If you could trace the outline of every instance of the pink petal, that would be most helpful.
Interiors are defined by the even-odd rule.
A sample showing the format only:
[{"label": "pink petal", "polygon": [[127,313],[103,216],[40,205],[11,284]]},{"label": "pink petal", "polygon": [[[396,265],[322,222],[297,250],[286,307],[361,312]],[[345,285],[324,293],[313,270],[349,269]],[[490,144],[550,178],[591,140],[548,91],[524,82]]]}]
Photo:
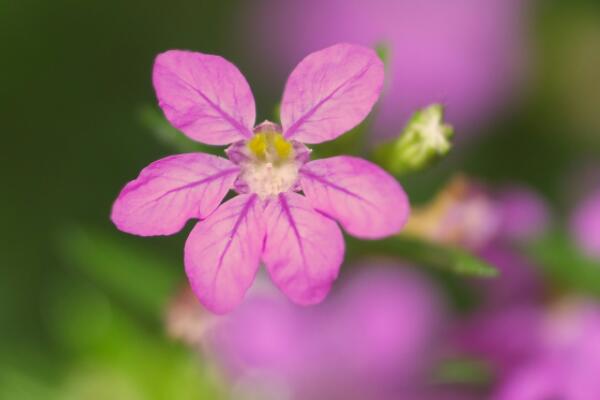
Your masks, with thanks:
[{"label": "pink petal", "polygon": [[281,121],[285,136],[304,143],[318,143],[333,139],[356,126],[367,116],[380,94],[384,76],[384,67],[382,62],[373,50],[365,47],[348,44],[338,44],[309,55],[301,61],[288,78],[281,105]]},{"label": "pink petal", "polygon": [[223,158],[201,153],[190,153],[167,157],[154,162],[142,170],[138,177],[123,188],[113,206],[111,217],[114,224],[122,231],[143,236],[166,235],[178,232],[190,218],[205,218],[217,207],[233,184],[239,172],[239,167]]},{"label": "pink petal", "polygon": [[228,144],[252,135],[252,130],[255,120],[255,105],[253,95],[247,82],[237,67],[222,57],[187,51],[171,50],[156,56],[153,73],[153,81],[159,104],[170,122],[192,139],[205,143],[215,145]]},{"label": "pink petal", "polygon": [[339,156],[306,163],[301,170],[300,179],[302,189],[311,205],[316,209],[338,220],[349,233],[355,236],[365,238],[379,238],[398,233],[406,223],[410,208],[407,197],[400,185],[394,178],[377,166],[363,159],[345,156]]},{"label": "pink petal", "polygon": [[187,239],[185,247],[185,268],[193,291],[205,307],[216,313],[225,313],[236,307],[242,300],[245,293],[252,283],[258,269],[264,234],[264,226],[261,216],[262,212],[260,203],[256,195],[240,195],[223,204],[209,217],[195,226]]},{"label": "pink petal", "polygon": [[275,284],[293,301],[300,304],[313,304],[321,302],[328,292],[332,283],[336,278],[344,255],[344,242],[340,230],[334,221],[314,211],[306,199],[302,196],[291,192],[280,194],[278,198],[269,203],[265,211],[265,220],[267,232],[262,258]]}]

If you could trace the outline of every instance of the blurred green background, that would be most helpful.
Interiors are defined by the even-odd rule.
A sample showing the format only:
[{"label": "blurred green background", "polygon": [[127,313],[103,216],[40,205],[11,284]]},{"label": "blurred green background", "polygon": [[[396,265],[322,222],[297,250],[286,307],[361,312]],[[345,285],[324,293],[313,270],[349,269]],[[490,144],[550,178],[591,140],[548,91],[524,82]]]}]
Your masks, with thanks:
[{"label": "blurred green background", "polygon": [[[148,163],[175,151],[155,138],[142,117],[143,108],[156,105],[150,77],[154,55],[169,48],[184,48],[223,55],[240,67],[251,84],[257,100],[259,121],[270,116],[278,94],[261,90],[257,61],[248,56],[254,39],[237,33],[237,26],[249,2],[235,1],[0,0],[0,108],[2,112],[2,174],[0,261],[3,271],[0,280],[0,398],[13,399],[46,398],[197,398],[217,390],[214,375],[183,348],[166,340],[161,321],[165,301],[184,279],[181,248],[187,231],[168,238],[140,239],[118,232],[108,220],[111,205],[122,185]],[[528,27],[532,62],[524,98],[495,118],[487,133],[459,145],[457,151],[441,166],[406,179],[407,191],[415,201],[425,200],[453,173],[460,170],[492,183],[511,181],[526,183],[545,194],[559,214],[571,206],[568,178],[581,166],[600,158],[600,4],[592,0],[549,0],[533,3]]]}]

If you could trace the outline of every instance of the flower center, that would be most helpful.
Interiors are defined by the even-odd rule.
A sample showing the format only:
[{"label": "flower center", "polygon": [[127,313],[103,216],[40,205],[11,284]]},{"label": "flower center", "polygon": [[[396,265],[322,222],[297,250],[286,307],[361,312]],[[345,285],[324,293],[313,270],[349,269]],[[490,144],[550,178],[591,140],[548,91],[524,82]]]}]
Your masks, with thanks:
[{"label": "flower center", "polygon": [[288,160],[293,154],[293,149],[292,144],[284,139],[281,133],[274,131],[267,131],[265,132],[256,133],[247,143],[248,148],[256,159],[260,161],[276,164],[281,164]]},{"label": "flower center", "polygon": [[257,193],[262,199],[274,196],[283,192],[298,190],[298,170],[308,158],[308,149],[300,143],[287,141],[282,135],[278,125],[269,122],[265,122],[255,128],[255,135],[248,140],[233,144],[227,151],[229,158],[241,167],[242,171],[236,183],[236,189],[243,193]]}]

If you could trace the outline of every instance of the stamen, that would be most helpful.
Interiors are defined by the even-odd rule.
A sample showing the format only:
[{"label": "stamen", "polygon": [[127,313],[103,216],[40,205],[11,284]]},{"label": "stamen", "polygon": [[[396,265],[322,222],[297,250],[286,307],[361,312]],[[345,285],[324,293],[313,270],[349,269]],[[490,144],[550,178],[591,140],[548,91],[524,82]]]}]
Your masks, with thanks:
[{"label": "stamen", "polygon": [[266,155],[267,147],[267,142],[266,133],[257,133],[247,143],[248,147],[255,157],[259,159],[264,160]]},{"label": "stamen", "polygon": [[284,139],[281,134],[276,134],[273,140],[273,144],[276,151],[280,159],[288,159],[293,150],[292,144]]},{"label": "stamen", "polygon": [[271,197],[283,192],[298,190],[298,171],[303,164],[308,161],[310,151],[303,144],[286,140],[281,133],[280,127],[273,123],[266,121],[255,128],[253,136],[248,140],[235,143],[227,149],[227,154],[232,161],[241,167],[241,173],[235,185],[237,190],[241,193],[256,193],[262,198]]},{"label": "stamen", "polygon": [[257,133],[249,140],[247,144],[250,151],[257,160],[270,162],[277,164],[289,160],[293,155],[293,147],[291,143],[284,139],[280,132],[272,131],[263,132]]}]

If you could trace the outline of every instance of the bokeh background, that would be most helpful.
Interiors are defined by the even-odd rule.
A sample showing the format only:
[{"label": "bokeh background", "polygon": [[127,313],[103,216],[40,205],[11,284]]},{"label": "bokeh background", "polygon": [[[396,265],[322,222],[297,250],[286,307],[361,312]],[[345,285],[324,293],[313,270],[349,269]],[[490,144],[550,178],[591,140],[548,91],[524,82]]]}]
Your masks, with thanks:
[{"label": "bokeh background", "polygon": [[[596,310],[600,287],[600,199],[600,137],[600,4],[592,0],[452,0],[192,1],[0,0],[0,107],[2,114],[0,277],[0,399],[75,399],[334,398],[345,381],[363,382],[352,394],[372,399],[371,386],[390,387],[390,394],[376,394],[381,398],[461,398],[542,399],[549,393],[563,399],[598,399],[600,390],[591,377],[600,375],[600,326]],[[271,305],[252,299],[229,323],[213,319],[186,297],[181,249],[191,225],[175,237],[142,239],[119,233],[109,221],[110,207],[121,187],[151,161],[185,148],[158,113],[150,78],[153,59],[161,51],[176,48],[219,54],[234,62],[246,76],[257,99],[258,121],[272,117],[287,75],[303,55],[341,40],[380,48],[385,54],[388,79],[386,90],[367,132],[368,147],[398,135],[414,110],[437,101],[445,105],[447,121],[457,129],[452,153],[429,169],[399,177],[415,206],[431,201],[458,173],[495,203],[510,185],[535,193],[533,212],[518,201],[515,212],[493,217],[518,222],[543,209],[535,239],[511,247],[510,255],[491,255],[459,240],[452,242],[520,273],[522,264],[534,271],[527,279],[542,293],[504,310],[505,300],[481,299],[480,283],[453,273],[441,273],[386,253],[386,261],[365,259],[359,249],[349,252],[343,273],[326,304],[314,311],[296,310],[264,288]],[[592,333],[572,337],[567,354],[595,354],[566,371],[556,372],[555,341],[541,338],[559,334],[536,321],[558,313],[555,309],[572,309],[559,326]],[[496,312],[512,322],[490,322],[511,327],[505,335],[533,332],[509,362],[495,358],[505,344],[483,320]],[[534,291],[519,278],[506,284],[508,274],[484,284],[511,300]],[[366,330],[377,339],[347,336],[357,327],[382,323],[382,331]],[[420,387],[407,389],[403,382],[414,381],[412,374],[427,375]],[[371,308],[385,311],[376,319],[363,299],[384,299]],[[528,376],[539,385],[522,389],[516,376]],[[462,188],[455,205],[466,204],[471,190]],[[377,276],[392,287],[364,293],[370,287],[378,287]],[[557,389],[554,376],[571,379]],[[427,363],[426,373],[407,366]],[[487,221],[486,213],[474,215],[475,222]],[[460,343],[486,342],[475,349]],[[429,336],[451,330],[444,339]],[[588,398],[571,387],[585,387]],[[539,347],[554,349],[529,354]],[[459,213],[458,225],[468,218]]]}]

